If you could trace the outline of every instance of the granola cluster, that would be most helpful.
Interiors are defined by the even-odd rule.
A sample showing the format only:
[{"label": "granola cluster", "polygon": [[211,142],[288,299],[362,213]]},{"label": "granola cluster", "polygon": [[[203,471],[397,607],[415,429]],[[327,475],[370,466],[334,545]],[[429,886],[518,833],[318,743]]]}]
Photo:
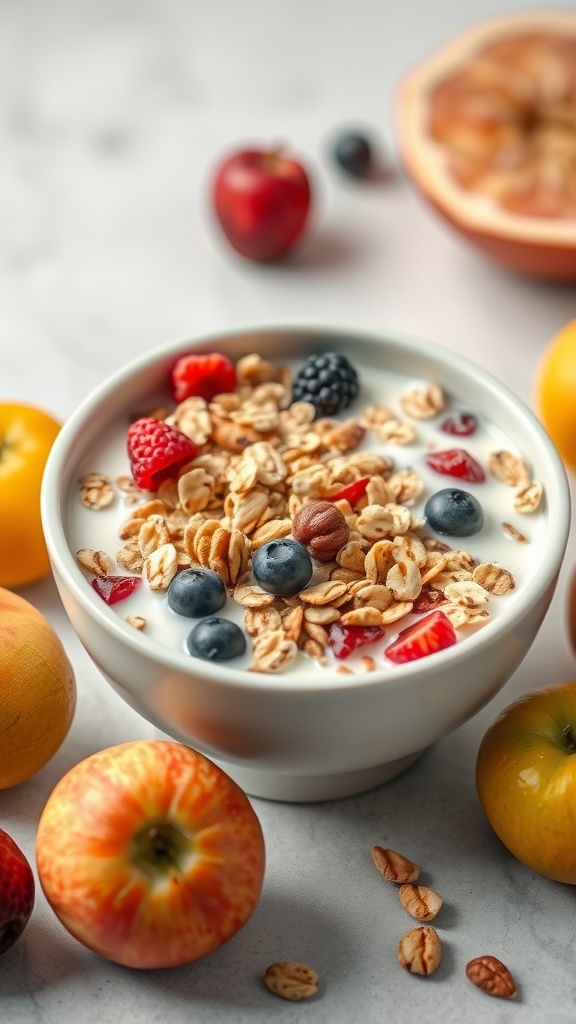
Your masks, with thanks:
[{"label": "granola cluster", "polygon": [[[252,640],[252,672],[280,672],[291,666],[300,649],[321,665],[328,664],[329,625],[386,626],[440,605],[456,629],[484,624],[490,617],[490,598],[511,592],[516,584],[511,573],[495,562],[478,562],[469,552],[424,534],[424,521],[412,509],[425,490],[423,481],[413,469],[397,469],[390,455],[360,446],[368,437],[389,447],[415,443],[419,420],[437,416],[444,408],[445,396],[438,384],[427,384],[399,396],[402,419],[383,405],[369,405],[358,419],[315,419],[315,408],[307,402],[292,402],[289,372],[253,354],[237,362],[238,386],[234,392],[217,395],[210,403],[199,397],[186,399],[173,410],[157,409],[151,414],[175,426],[195,442],[199,452],[175,480],[164,481],[153,496],[142,493],[128,475],[113,482],[100,472],[87,473],[79,482],[80,500],[92,510],[107,508],[121,494],[125,505],[132,509],[119,531],[120,544],[114,554],[87,548],[77,551],[78,563],[95,577],[121,571],[141,575],[152,591],[166,591],[175,574],[189,566],[209,567],[221,576],[231,597],[244,609],[245,632]],[[352,483],[368,478],[363,494],[351,504],[345,497],[334,500],[349,528],[347,540],[330,561],[316,564],[311,584],[294,597],[277,597],[255,585],[251,572],[251,555],[261,544],[291,535],[293,518],[306,503],[330,498]],[[538,508],[542,490],[519,457],[501,450],[491,454],[487,468],[496,479],[513,489],[512,508],[526,514]],[[502,526],[520,542],[527,538],[508,523]],[[362,658],[364,671],[375,667],[372,658]],[[137,628],[145,629],[145,621],[138,616]]]}]

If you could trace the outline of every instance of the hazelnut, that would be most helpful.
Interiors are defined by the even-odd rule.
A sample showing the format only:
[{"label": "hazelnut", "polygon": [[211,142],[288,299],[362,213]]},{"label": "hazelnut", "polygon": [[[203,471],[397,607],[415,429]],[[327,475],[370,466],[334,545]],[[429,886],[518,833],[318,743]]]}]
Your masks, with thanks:
[{"label": "hazelnut", "polygon": [[292,534],[294,539],[304,546],[312,557],[320,561],[332,561],[340,549],[347,543],[349,535],[349,527],[342,512],[332,502],[325,500],[320,500],[307,503],[300,508],[293,518],[292,527]]}]

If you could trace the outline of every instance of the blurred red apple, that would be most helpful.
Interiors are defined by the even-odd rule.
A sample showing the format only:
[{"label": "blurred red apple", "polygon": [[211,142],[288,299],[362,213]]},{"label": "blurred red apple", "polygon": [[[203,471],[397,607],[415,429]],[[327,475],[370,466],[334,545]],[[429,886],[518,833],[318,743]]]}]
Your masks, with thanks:
[{"label": "blurred red apple", "polygon": [[301,238],[307,221],[311,202],[311,190],[308,176],[302,164],[279,151],[260,149],[245,149],[232,154],[218,168],[213,181],[213,202],[216,215],[227,238],[234,249],[246,258],[258,261],[272,261],[284,256]]},{"label": "blurred red apple", "polygon": [[0,954],[6,952],[19,938],[27,924],[33,909],[35,894],[35,886],[33,874],[28,860],[12,838],[4,830],[0,829]]},{"label": "blurred red apple", "polygon": [[260,823],[245,793],[215,764],[189,747],[173,741],[143,740],[120,744],[95,753],[73,767],[55,786],[41,815],[37,833],[36,852],[39,879],[46,898],[65,928],[87,947],[115,963],[143,969],[170,967],[192,962],[217,949],[243,927],[258,903],[264,874],[264,844]]}]

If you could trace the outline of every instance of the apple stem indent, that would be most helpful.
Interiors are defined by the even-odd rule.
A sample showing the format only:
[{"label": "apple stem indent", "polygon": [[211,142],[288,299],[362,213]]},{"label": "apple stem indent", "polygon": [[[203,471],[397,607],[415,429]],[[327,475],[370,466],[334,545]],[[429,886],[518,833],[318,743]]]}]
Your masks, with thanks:
[{"label": "apple stem indent", "polygon": [[171,870],[181,873],[183,869],[183,858],[189,855],[189,841],[181,831],[173,825],[167,822],[145,827],[136,834],[133,841],[133,861],[144,873],[150,876],[164,876]]}]

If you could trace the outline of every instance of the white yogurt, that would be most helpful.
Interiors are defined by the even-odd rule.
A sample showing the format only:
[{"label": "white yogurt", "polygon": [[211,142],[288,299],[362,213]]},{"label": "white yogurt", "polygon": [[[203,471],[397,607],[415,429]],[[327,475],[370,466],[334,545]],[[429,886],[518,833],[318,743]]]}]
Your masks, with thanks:
[{"label": "white yogurt", "polygon": [[[491,620],[496,619],[521,591],[534,567],[536,550],[544,544],[546,526],[545,495],[538,510],[527,515],[514,511],[514,489],[495,479],[488,470],[488,459],[491,452],[506,450],[522,458],[530,471],[529,453],[520,451],[493,423],[489,423],[472,408],[464,407],[479,420],[476,432],[467,438],[444,433],[438,427],[449,413],[462,407],[456,396],[445,394],[446,404],[442,413],[431,419],[408,420],[399,403],[399,395],[430,382],[395,373],[359,366],[360,394],[355,403],[339,415],[339,419],[360,418],[363,408],[373,404],[387,405],[402,421],[415,423],[417,442],[406,446],[383,444],[369,431],[359,450],[376,450],[393,460],[394,470],[413,469],[424,482],[424,493],[410,508],[413,515],[422,517],[426,501],[436,491],[450,486],[466,490],[478,499],[484,512],[484,525],[480,532],[470,537],[459,538],[438,535],[426,525],[420,533],[434,536],[456,549],[466,549],[479,562],[494,562],[511,572],[516,585],[514,590],[503,596],[491,596],[487,606]],[[67,532],[72,553],[84,548],[104,551],[113,558],[123,543],[119,537],[120,526],[134,513],[134,506],[127,505],[121,492],[115,488],[116,495],[111,507],[95,511],[82,506],[78,489],[72,490],[69,500]],[[151,592],[145,581],[134,595],[107,609],[123,621],[129,616],[141,616],[147,623],[141,635],[142,643],[161,644],[180,651],[187,651],[186,640],[197,620],[177,615],[168,606],[165,593]],[[78,476],[88,472],[102,472],[112,481],[130,474],[126,448],[126,420],[123,416],[106,428],[79,468]],[[301,678],[333,671],[335,665],[343,664],[353,670],[363,671],[362,655],[371,655],[377,668],[394,672],[395,666],[383,654],[384,649],[402,629],[414,621],[414,615],[410,615],[387,627],[383,638],[362,648],[344,662],[331,662],[325,669],[301,651],[285,672]],[[424,459],[426,451],[463,448],[478,461],[485,471],[486,481],[477,484],[438,474],[427,468]],[[218,614],[242,625],[245,610],[230,597]],[[249,637],[244,656],[225,663],[230,668],[247,669],[252,661]],[[522,544],[503,529],[503,523],[509,523],[527,539]],[[458,642],[466,642],[466,631],[457,630]],[[126,576],[126,571],[119,566],[112,572]],[[474,629],[491,629],[490,622]],[[134,626],[124,623],[126,631],[134,631]],[[141,501],[149,501],[152,495],[145,494]],[[94,577],[84,572],[87,582]]]}]

